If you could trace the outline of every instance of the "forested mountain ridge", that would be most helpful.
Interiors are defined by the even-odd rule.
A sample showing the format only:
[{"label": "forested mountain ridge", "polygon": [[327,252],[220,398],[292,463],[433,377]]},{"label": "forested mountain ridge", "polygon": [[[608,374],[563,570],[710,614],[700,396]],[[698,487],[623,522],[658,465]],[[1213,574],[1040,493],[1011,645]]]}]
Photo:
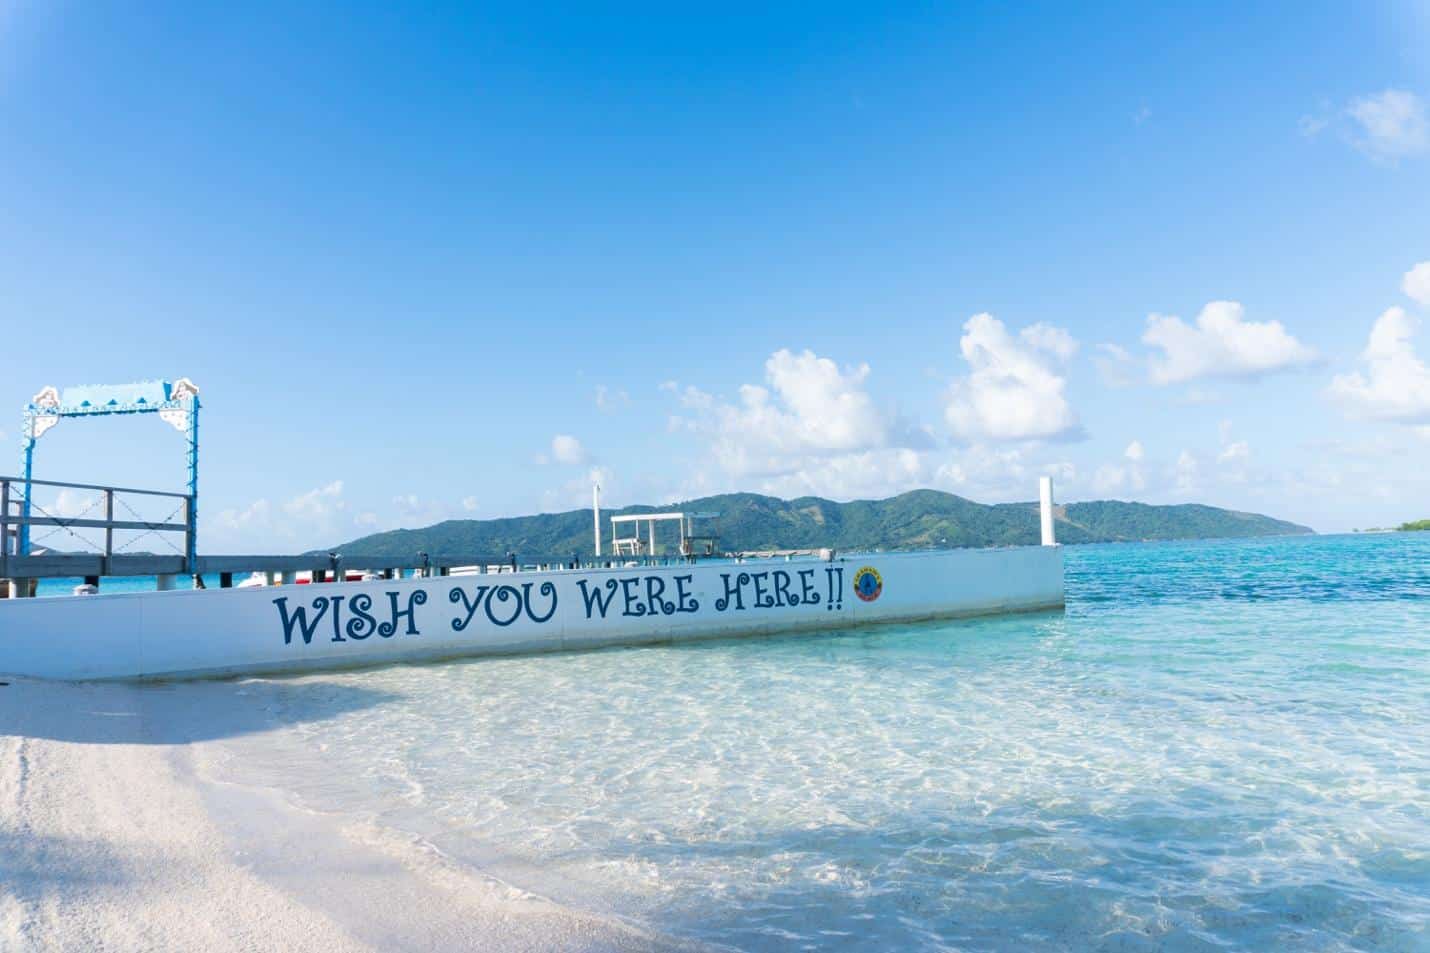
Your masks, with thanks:
[{"label": "forested mountain ridge", "polygon": [[[939,490],[916,490],[883,500],[862,500],[840,503],[816,497],[787,500],[750,493],[723,494],[659,507],[633,506],[603,512],[603,534],[609,540],[608,516],[674,510],[719,513],[715,521],[722,551],[739,551],[833,547],[843,550],[887,550],[1032,544],[1040,539],[1037,503],[980,504]],[[449,520],[423,528],[394,530],[370,535],[332,547],[346,554],[409,556],[413,553],[560,555],[592,551],[592,511],[580,510],[487,520]],[[1269,536],[1313,533],[1306,527],[1261,515],[1195,504],[1161,506],[1117,501],[1097,501],[1061,505],[1056,508],[1058,541],[1068,543]],[[674,526],[666,530],[667,553],[675,546]]]}]

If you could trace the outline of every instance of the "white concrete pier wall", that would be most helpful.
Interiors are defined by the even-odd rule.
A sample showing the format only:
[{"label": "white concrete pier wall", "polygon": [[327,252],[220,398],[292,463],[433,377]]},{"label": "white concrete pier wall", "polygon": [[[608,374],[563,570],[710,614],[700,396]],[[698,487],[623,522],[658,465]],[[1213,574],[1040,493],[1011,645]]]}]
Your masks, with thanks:
[{"label": "white concrete pier wall", "polygon": [[218,590],[128,593],[0,601],[0,673],[56,679],[154,679],[322,669],[483,654],[510,654],[846,627],[863,624],[1059,608],[1064,604],[1062,549],[1058,546],[842,556],[832,562],[815,559],[708,562],[683,566],[583,569]]}]

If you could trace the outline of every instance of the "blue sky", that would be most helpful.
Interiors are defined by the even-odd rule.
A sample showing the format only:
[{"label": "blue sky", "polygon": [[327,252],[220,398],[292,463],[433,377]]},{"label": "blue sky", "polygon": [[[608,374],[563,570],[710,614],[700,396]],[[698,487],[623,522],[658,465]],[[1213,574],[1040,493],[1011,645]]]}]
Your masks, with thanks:
[{"label": "blue sky", "polygon": [[[1430,515],[1430,264],[1430,173],[1430,3],[1101,6],[727,6],[674,15],[666,6],[495,6],[88,4],[18,0],[0,6],[0,397],[14,412],[0,427],[18,457],[20,409],[41,386],[189,376],[203,389],[202,534],[206,551],[308,548],[386,527],[581,506],[596,475],[613,505],[736,489],[853,499],[929,485],[986,501],[1032,498],[1037,474],[1054,473],[1060,498],[1203,502],[1261,511],[1335,531]],[[63,423],[39,444],[37,476],[179,488],[184,462],[179,436],[151,418]]]}]

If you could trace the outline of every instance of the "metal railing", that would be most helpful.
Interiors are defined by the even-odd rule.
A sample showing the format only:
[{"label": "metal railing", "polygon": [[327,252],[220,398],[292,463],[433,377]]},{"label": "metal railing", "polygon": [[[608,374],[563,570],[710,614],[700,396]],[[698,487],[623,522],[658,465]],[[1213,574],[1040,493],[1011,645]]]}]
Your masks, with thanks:
[{"label": "metal railing", "polygon": [[[187,565],[193,552],[191,511],[195,502],[189,494],[120,487],[73,483],[0,476],[0,578],[11,577],[11,560],[32,556],[34,541],[30,532],[37,528],[50,528],[51,532],[42,535],[41,539],[63,533],[99,550],[99,575],[107,575],[115,554],[152,535],[162,540],[184,558],[186,572],[194,569]],[[35,487],[94,492],[99,494],[77,513],[68,516],[51,512],[34,499]],[[130,495],[178,501],[172,512],[157,521],[144,518],[123,498]],[[99,530],[103,532],[103,545],[99,544],[75,530]],[[114,535],[116,531],[139,532],[116,548]],[[184,536],[182,549],[160,534],[177,533]],[[131,518],[115,518],[116,502]],[[102,505],[102,517],[87,515]],[[182,515],[182,522],[171,522],[171,518]]]}]

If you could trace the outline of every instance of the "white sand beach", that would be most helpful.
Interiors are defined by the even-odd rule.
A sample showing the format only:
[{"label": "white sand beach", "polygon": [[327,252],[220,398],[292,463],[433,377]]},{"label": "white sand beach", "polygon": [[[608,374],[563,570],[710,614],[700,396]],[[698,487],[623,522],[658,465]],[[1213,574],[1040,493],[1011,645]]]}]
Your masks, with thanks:
[{"label": "white sand beach", "polygon": [[428,845],[392,836],[337,815],[320,815],[295,808],[276,791],[207,782],[195,766],[219,739],[258,730],[233,683],[199,683],[143,688],[121,684],[62,684],[11,679],[0,691],[0,950],[651,950],[681,946],[619,922],[569,910],[450,862]]}]

